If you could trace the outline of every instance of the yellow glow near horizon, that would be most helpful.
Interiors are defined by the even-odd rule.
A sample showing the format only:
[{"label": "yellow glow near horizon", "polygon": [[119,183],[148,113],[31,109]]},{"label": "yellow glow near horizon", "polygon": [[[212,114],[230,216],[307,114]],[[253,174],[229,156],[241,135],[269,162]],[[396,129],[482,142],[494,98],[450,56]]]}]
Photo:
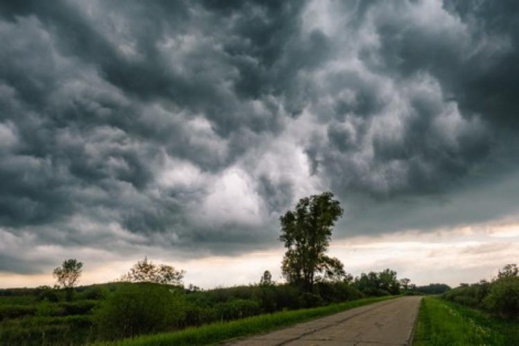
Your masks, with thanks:
[{"label": "yellow glow near horizon", "polygon": [[[358,236],[352,238],[332,241],[329,253],[344,262],[346,271],[356,276],[362,272],[379,271],[388,268],[396,270],[400,278],[407,277],[417,284],[427,284],[431,282],[440,282],[455,286],[462,282],[476,282],[482,279],[492,279],[500,268],[508,263],[513,263],[519,252],[519,224],[513,220],[505,220],[499,222],[437,230],[433,232],[408,231],[376,236]],[[273,250],[253,252],[237,256],[214,256],[197,259],[183,260],[168,258],[162,253],[162,258],[148,258],[154,262],[172,264],[175,268],[186,270],[184,281],[186,285],[192,284],[206,289],[244,284],[258,283],[263,271],[270,270],[275,281],[282,281],[280,267],[284,251],[281,246]],[[104,263],[89,263],[85,260],[84,272],[78,284],[84,285],[114,281],[129,270],[134,263],[143,258],[125,258]],[[41,285],[54,285],[51,267],[48,274],[23,275],[19,274],[0,273],[0,287],[35,287]]]}]

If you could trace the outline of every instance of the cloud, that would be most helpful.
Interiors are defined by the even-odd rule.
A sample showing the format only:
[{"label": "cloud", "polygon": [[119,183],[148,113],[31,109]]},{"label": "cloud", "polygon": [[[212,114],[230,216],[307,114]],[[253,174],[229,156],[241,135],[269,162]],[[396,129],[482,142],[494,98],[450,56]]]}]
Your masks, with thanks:
[{"label": "cloud", "polygon": [[46,269],[38,263],[51,263],[65,254],[40,251],[39,259],[20,256],[27,244],[47,246],[109,250],[122,257],[140,250],[173,250],[178,258],[243,254],[272,247],[277,241],[278,217],[301,197],[326,190],[333,191],[346,208],[346,216],[336,229],[339,237],[441,227],[496,219],[515,214],[517,131],[518,29],[514,19],[519,8],[512,0],[499,3],[420,0],[395,4],[381,1],[286,1],[281,3],[258,1],[193,1],[142,3],[137,1],[83,2],[61,0],[47,7],[34,0],[0,4],[0,174],[0,228],[4,239],[15,239],[12,252],[0,259],[0,272],[30,272]]}]

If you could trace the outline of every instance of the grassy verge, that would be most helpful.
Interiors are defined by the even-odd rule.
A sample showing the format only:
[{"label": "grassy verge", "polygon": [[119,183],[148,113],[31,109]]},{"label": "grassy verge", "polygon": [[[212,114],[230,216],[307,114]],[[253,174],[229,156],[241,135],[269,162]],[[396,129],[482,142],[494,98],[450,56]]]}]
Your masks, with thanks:
[{"label": "grassy verge", "polygon": [[445,301],[439,298],[427,297],[423,299],[418,318],[418,323],[413,345],[417,346],[428,345],[519,345],[519,325],[515,322],[509,322],[498,320],[481,311],[460,306],[456,304]]},{"label": "grassy verge", "polygon": [[174,345],[179,346],[186,345],[208,345],[220,343],[226,340],[247,336],[278,329],[316,318],[325,316],[357,307],[381,301],[390,299],[395,297],[378,297],[358,300],[316,308],[281,312],[265,315],[261,315],[230,322],[216,323],[194,328],[190,328],[176,332],[160,334],[116,341],[112,343],[100,343],[95,345],[129,345],[133,346],[142,345]]}]

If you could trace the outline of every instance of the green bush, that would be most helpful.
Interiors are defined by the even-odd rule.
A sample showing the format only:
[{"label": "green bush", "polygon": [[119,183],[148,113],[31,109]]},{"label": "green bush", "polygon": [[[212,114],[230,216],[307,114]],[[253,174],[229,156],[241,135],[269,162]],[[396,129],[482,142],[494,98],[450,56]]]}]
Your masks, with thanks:
[{"label": "green bush", "polygon": [[36,296],[38,301],[44,301],[44,300],[52,302],[58,302],[61,298],[61,293],[49,286],[41,286],[36,289]]},{"label": "green bush", "polygon": [[484,300],[485,307],[491,311],[498,314],[504,318],[519,318],[519,277],[504,277],[493,282],[490,288],[490,291]]},{"label": "green bush", "polygon": [[50,316],[54,317],[59,316],[64,316],[65,314],[64,308],[60,306],[56,303],[52,303],[46,300],[42,301],[38,304],[37,309],[36,315],[39,316]]},{"label": "green bush", "polygon": [[59,307],[63,309],[63,315],[67,316],[70,315],[82,315],[90,313],[97,304],[98,306],[98,302],[94,300],[83,300],[81,301],[71,302],[67,302],[59,303]]},{"label": "green bush", "polygon": [[322,282],[317,285],[317,292],[323,299],[327,303],[332,303],[343,302],[345,301],[359,299],[363,297],[363,294],[355,287],[347,283],[342,282],[332,283]]},{"label": "green bush", "polygon": [[266,286],[258,286],[258,290],[256,292],[256,299],[260,302],[261,308],[263,313],[272,313],[277,311],[276,286],[270,286],[264,285]]},{"label": "green bush", "polygon": [[182,327],[197,326],[213,322],[219,320],[218,313],[215,308],[204,306],[202,306],[189,302],[184,306],[184,311],[185,313],[183,322]]},{"label": "green bush", "polygon": [[17,318],[25,316],[31,316],[35,314],[37,310],[36,307],[32,306],[14,305],[3,305],[5,306],[0,306],[0,320]]},{"label": "green bush", "polygon": [[156,284],[147,283],[123,284],[106,300],[102,303],[101,307],[96,311],[95,318],[96,326],[100,336],[105,339],[116,339],[144,334],[154,333],[173,329],[181,325],[184,317],[184,298],[182,293],[172,290],[165,286]]},{"label": "green bush", "polygon": [[0,329],[0,345],[62,345],[85,344],[92,340],[91,330],[92,326],[92,322],[90,316],[73,316],[59,317],[37,316],[30,318],[14,319],[8,320],[3,322]]},{"label": "green bush", "polygon": [[324,305],[324,302],[320,295],[306,292],[299,297],[299,304],[300,308],[311,308],[320,306]]},{"label": "green bush", "polygon": [[475,308],[479,306],[480,303],[476,298],[469,296],[458,295],[453,297],[452,301],[462,305]]},{"label": "green bush", "polygon": [[228,321],[247,317],[257,315],[259,314],[261,310],[258,302],[253,300],[242,299],[234,299],[227,302],[218,304],[216,308],[221,319],[221,320]]},{"label": "green bush", "polygon": [[82,292],[80,294],[80,299],[91,300],[100,300],[105,299],[108,294],[108,290],[104,288],[96,286],[92,287],[90,287],[86,289]]}]

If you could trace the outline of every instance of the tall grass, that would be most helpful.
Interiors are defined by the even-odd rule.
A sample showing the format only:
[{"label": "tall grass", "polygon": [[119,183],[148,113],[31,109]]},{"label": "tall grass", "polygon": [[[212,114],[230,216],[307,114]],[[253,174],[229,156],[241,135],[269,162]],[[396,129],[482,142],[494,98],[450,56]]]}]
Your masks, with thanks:
[{"label": "tall grass", "polygon": [[130,346],[147,345],[154,345],[158,346],[165,345],[187,346],[216,344],[226,340],[243,337],[277,329],[313,319],[329,315],[357,307],[381,301],[390,299],[395,297],[379,297],[363,299],[316,308],[281,312],[265,315],[256,316],[230,322],[215,323],[199,327],[187,329],[175,332],[146,336],[106,343],[98,343],[97,346],[120,345]]},{"label": "tall grass", "polygon": [[422,304],[420,309],[417,328],[414,340],[414,345],[420,346],[449,345],[519,345],[519,325],[515,323],[497,320],[481,311],[474,309],[463,307],[457,304],[451,303],[435,297],[427,297],[422,300]]}]

